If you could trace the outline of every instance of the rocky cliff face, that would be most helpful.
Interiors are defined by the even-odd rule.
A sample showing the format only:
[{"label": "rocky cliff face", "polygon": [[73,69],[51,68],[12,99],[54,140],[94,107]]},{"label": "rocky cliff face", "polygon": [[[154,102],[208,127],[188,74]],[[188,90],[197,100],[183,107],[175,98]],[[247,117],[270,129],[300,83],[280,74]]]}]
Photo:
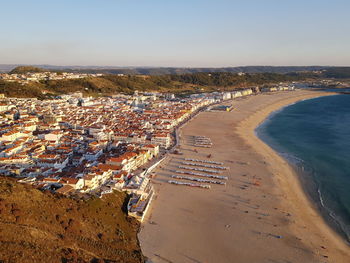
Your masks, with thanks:
[{"label": "rocky cliff face", "polygon": [[131,262],[129,263],[144,262],[137,238],[137,233],[139,225],[136,221],[127,217],[122,208],[126,198],[125,194],[117,193],[106,195],[102,198],[91,198],[86,200],[69,198],[49,193],[44,193],[28,185],[20,184],[12,179],[0,177],[0,262]]}]

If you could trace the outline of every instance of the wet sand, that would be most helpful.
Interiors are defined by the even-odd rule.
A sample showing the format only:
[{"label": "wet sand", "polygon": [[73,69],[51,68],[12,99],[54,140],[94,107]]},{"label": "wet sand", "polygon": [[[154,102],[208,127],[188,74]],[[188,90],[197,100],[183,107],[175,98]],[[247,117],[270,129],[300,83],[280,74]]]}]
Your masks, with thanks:
[{"label": "wet sand", "polygon": [[[252,96],[231,102],[235,108],[232,112],[205,112],[201,113],[180,129],[181,150],[184,155],[170,155],[156,171],[157,177],[153,180],[156,192],[156,196],[148,216],[143,224],[139,237],[144,255],[154,262],[200,262],[204,263],[241,262],[350,262],[350,248],[324,221],[304,193],[296,174],[286,161],[255,136],[254,130],[270,113],[284,106],[300,100],[325,95],[324,93],[308,91],[296,91]],[[226,186],[214,185],[209,190],[173,185],[166,183],[183,158],[192,158],[223,162],[231,169],[221,174],[229,177]],[[190,142],[190,135],[200,135],[210,137],[214,145],[210,149],[193,147]],[[209,160],[208,154],[213,154]]]}]

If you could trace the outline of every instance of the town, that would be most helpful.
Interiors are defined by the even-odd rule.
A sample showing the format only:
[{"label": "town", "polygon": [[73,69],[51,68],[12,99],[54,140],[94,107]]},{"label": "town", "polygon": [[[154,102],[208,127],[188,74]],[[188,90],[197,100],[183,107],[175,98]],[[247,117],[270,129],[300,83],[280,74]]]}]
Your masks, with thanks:
[{"label": "town", "polygon": [[[113,96],[96,98],[83,96],[80,92],[64,95],[52,100],[41,100],[30,98],[6,98],[1,94],[0,111],[0,174],[19,178],[20,182],[32,184],[36,188],[66,195],[85,197],[89,195],[102,196],[114,190],[125,191],[131,195],[128,208],[129,214],[142,221],[155,194],[150,180],[153,175],[152,170],[163,160],[166,155],[177,143],[176,130],[198,112],[221,102],[262,92],[285,91],[293,90],[294,86],[284,85],[261,89],[256,87],[237,91],[194,94],[186,98],[176,98],[173,94],[149,93],[140,93],[136,91],[133,95],[118,94]],[[195,143],[210,146],[209,142],[200,141]]]},{"label": "town", "polygon": [[104,74],[90,74],[80,73],[58,72],[52,72],[46,71],[48,72],[30,72],[22,74],[8,74],[6,73],[0,74],[0,80],[2,80],[10,82],[14,82],[22,84],[27,84],[31,82],[36,82],[54,80],[76,79],[80,79],[88,77],[99,77],[103,75]]}]

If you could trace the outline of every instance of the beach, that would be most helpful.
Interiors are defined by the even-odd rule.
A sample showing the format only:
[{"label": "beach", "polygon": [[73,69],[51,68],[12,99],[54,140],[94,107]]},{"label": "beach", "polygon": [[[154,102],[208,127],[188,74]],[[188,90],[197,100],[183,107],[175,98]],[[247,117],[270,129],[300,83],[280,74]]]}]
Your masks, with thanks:
[{"label": "beach", "polygon": [[[156,194],[148,215],[142,226],[139,237],[143,253],[153,262],[325,262],[350,262],[350,249],[343,239],[329,227],[320,215],[315,206],[306,195],[298,177],[289,164],[267,145],[255,136],[255,130],[271,113],[285,106],[304,99],[327,95],[332,95],[323,92],[299,90],[295,91],[255,95],[227,102],[225,104],[233,104],[234,109],[230,112],[202,112],[181,128],[179,132],[181,155],[169,154],[168,158],[156,169],[156,176],[153,180]],[[171,185],[166,182],[185,158],[192,158],[222,162],[231,169],[221,174],[228,177],[226,186],[214,185],[210,190]],[[200,148],[192,146],[188,139],[194,135],[207,136],[213,143],[212,148]]]}]

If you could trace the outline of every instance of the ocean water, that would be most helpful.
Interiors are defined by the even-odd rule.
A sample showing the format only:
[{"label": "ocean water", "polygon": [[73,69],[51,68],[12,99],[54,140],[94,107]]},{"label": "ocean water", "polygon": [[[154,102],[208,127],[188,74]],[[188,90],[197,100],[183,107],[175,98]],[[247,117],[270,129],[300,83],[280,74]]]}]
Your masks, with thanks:
[{"label": "ocean water", "polygon": [[256,130],[258,136],[273,148],[295,166],[299,168],[300,176],[304,176],[303,181],[308,180],[313,180],[314,189],[312,194],[317,200],[318,206],[322,213],[331,224],[344,234],[344,237],[350,241],[350,95],[335,95],[302,101],[284,108],[274,113],[261,125]]}]

